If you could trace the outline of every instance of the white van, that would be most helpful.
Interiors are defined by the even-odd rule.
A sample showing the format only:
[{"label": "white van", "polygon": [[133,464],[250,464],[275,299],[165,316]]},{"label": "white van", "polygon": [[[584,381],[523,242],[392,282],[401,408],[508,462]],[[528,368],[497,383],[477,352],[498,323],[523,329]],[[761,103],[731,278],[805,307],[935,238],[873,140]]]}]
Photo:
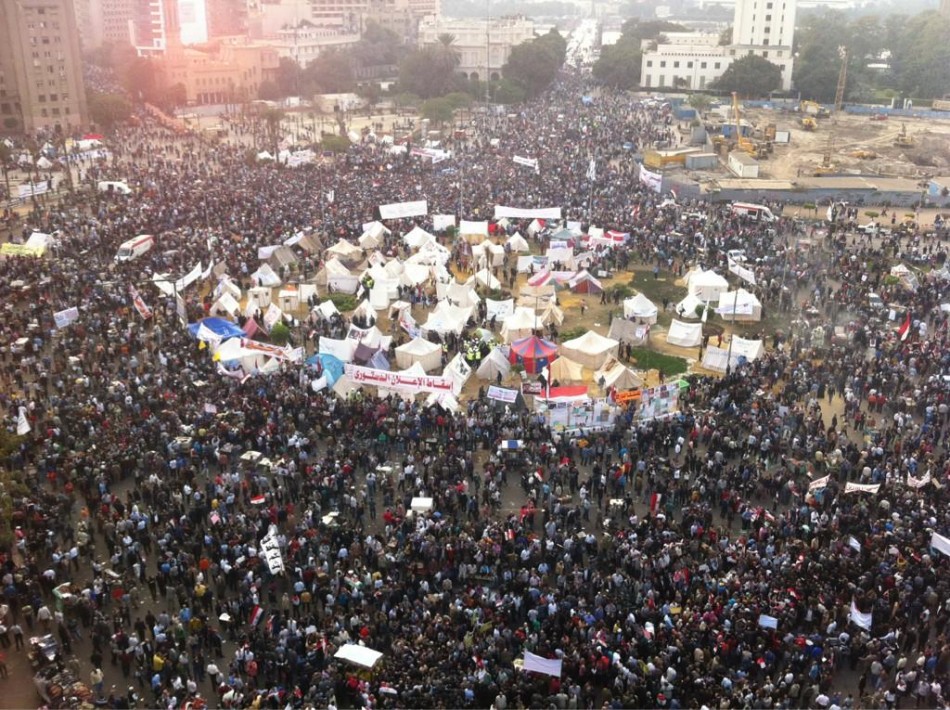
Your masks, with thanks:
[{"label": "white van", "polygon": [[115,257],[116,262],[130,261],[135,259],[147,252],[154,246],[155,240],[154,235],[142,234],[121,244]]},{"label": "white van", "polygon": [[99,181],[97,187],[99,192],[111,192],[124,195],[129,195],[132,193],[132,189],[124,182],[120,181]]},{"label": "white van", "polygon": [[775,222],[775,217],[769,208],[763,205],[750,203],[735,202],[731,206],[733,213],[740,216],[746,216],[756,220],[767,222]]}]

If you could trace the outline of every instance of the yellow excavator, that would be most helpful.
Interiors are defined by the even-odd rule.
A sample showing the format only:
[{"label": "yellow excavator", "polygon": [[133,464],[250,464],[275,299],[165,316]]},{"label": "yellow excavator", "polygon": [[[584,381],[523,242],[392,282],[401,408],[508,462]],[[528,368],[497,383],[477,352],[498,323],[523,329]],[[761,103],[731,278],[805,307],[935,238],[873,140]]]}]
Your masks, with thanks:
[{"label": "yellow excavator", "polygon": [[803,116],[800,120],[800,124],[802,129],[806,131],[811,132],[817,130],[817,121],[811,116]]},{"label": "yellow excavator", "polygon": [[915,143],[914,139],[907,134],[906,129],[906,124],[902,123],[900,131],[894,141],[894,145],[898,147],[913,147]]},{"label": "yellow excavator", "polygon": [[817,118],[826,118],[830,117],[830,112],[821,105],[816,102],[808,100],[802,100],[800,103],[799,108],[802,113],[811,115]]},{"label": "yellow excavator", "polygon": [[766,144],[757,143],[742,135],[741,130],[738,96],[736,92],[732,92],[733,106],[733,116],[735,123],[736,139],[738,148],[757,159],[766,159],[770,152],[770,145]]}]

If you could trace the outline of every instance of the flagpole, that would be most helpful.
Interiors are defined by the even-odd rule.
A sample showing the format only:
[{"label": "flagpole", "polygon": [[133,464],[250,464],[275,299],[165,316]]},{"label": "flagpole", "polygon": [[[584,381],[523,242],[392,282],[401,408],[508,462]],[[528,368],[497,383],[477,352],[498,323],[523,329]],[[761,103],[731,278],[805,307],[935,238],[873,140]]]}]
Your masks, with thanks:
[{"label": "flagpole", "polygon": [[727,358],[727,364],[726,373],[728,376],[731,372],[731,356],[733,348],[733,343],[735,336],[735,332],[736,314],[739,288],[739,284],[737,282],[734,300],[732,317],[733,331],[730,336]]}]

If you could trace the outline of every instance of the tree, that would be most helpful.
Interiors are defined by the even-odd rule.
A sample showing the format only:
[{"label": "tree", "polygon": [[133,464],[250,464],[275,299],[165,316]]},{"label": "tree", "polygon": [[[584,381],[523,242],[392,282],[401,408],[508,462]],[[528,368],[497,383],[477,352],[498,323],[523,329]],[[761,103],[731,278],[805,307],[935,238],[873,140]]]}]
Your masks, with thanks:
[{"label": "tree", "polygon": [[687,100],[688,105],[695,109],[700,116],[701,117],[709,108],[711,106],[712,100],[708,95],[699,93],[692,93]]},{"label": "tree", "polygon": [[291,334],[290,330],[287,325],[282,322],[278,322],[273,325],[269,334],[269,338],[272,343],[279,346],[285,345],[290,340]]},{"label": "tree", "polygon": [[277,82],[270,80],[263,80],[259,86],[258,91],[258,98],[262,100],[276,100],[280,98],[284,95]]},{"label": "tree", "polygon": [[780,67],[757,55],[748,55],[732,62],[720,78],[713,85],[716,89],[731,92],[736,92],[745,97],[754,97],[765,96],[780,87],[782,79]]},{"label": "tree", "polygon": [[907,21],[892,47],[892,64],[898,88],[907,96],[918,98],[942,97],[950,87],[950,24],[938,12],[930,11],[914,16]]},{"label": "tree", "polygon": [[719,46],[727,46],[731,44],[733,40],[734,28],[731,26],[725,29],[720,33],[718,42]]},{"label": "tree", "polygon": [[499,103],[509,105],[523,102],[526,98],[526,92],[522,86],[508,79],[504,78],[497,82],[493,91],[494,100]]},{"label": "tree", "polygon": [[528,97],[536,96],[550,85],[562,65],[566,50],[562,54],[559,39],[546,34],[544,37],[522,43],[513,48],[506,63],[502,68],[502,73],[505,78],[522,86]]},{"label": "tree", "polygon": [[327,134],[322,137],[321,144],[321,148],[326,151],[330,151],[336,153],[345,153],[349,148],[351,143],[348,137],[331,134]]},{"label": "tree", "polygon": [[642,63],[642,52],[637,44],[629,40],[625,40],[602,48],[601,55],[594,64],[592,70],[593,75],[600,83],[620,89],[631,89],[638,86]]},{"label": "tree", "polygon": [[421,109],[422,116],[435,124],[441,125],[446,122],[451,121],[454,114],[453,103],[444,97],[430,99],[424,102]]},{"label": "tree", "polygon": [[297,62],[287,57],[281,57],[276,76],[276,82],[280,96],[300,95],[301,76],[303,72]]},{"label": "tree", "polygon": [[318,91],[329,93],[345,93],[353,91],[356,85],[350,56],[346,53],[341,51],[327,51],[319,55],[303,70],[302,77],[310,81]]},{"label": "tree", "polygon": [[97,126],[107,130],[111,128],[116,124],[128,120],[131,115],[131,106],[127,98],[120,94],[89,91],[87,95],[87,103],[90,117]]},{"label": "tree", "polygon": [[424,99],[441,96],[463,88],[464,81],[456,72],[459,59],[453,47],[439,43],[409,53],[400,65],[400,89],[404,92],[412,93]]}]

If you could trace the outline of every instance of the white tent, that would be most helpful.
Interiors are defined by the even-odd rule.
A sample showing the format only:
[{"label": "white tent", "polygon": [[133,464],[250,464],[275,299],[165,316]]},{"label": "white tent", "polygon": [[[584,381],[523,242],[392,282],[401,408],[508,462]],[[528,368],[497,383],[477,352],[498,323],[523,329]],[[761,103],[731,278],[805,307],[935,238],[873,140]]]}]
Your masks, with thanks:
[{"label": "white tent", "polygon": [[[699,297],[689,292],[675,307],[675,311],[678,317],[683,318],[695,319],[700,317],[697,313],[697,307],[707,305]],[[710,305],[711,309],[714,306]]]},{"label": "white tent", "polygon": [[[450,392],[431,392],[426,400],[426,406],[430,407],[437,404],[445,409],[454,413],[458,412],[460,406],[458,401],[454,395]],[[413,501],[417,500],[414,497]]]},{"label": "white tent", "polygon": [[216,298],[221,296],[224,293],[228,293],[236,300],[241,300],[242,293],[241,288],[238,284],[232,281],[229,276],[223,275],[219,280],[217,285],[212,293]]},{"label": "white tent", "polygon": [[248,308],[253,302],[254,306],[254,310],[259,309],[263,311],[266,310],[272,301],[272,288],[267,285],[262,287],[253,287],[248,290]]},{"label": "white tent", "polygon": [[367,232],[365,232],[358,238],[358,243],[360,248],[367,251],[379,248],[379,247],[383,242],[383,238]]},{"label": "white tent", "polygon": [[430,266],[416,263],[411,263],[407,261],[404,265],[404,269],[400,277],[401,282],[405,285],[414,286],[421,284],[429,280],[431,276]]},{"label": "white tent", "polygon": [[268,356],[260,351],[248,349],[243,346],[241,338],[229,338],[218,345],[213,351],[215,359],[222,363],[238,362],[246,374],[260,368],[266,363]]},{"label": "white tent", "polygon": [[544,229],[544,225],[538,219],[534,219],[528,226],[527,231],[530,236],[534,236]]},{"label": "white tent", "polygon": [[742,288],[735,291],[725,293],[720,297],[719,306],[716,310],[725,320],[734,321],[756,322],[762,319],[762,306],[758,298],[752,293]]},{"label": "white tent", "polygon": [[224,292],[215,302],[212,306],[210,310],[212,314],[225,313],[233,317],[240,311],[240,305],[236,299],[228,292]]},{"label": "white tent", "polygon": [[362,224],[362,235],[369,235],[381,240],[387,235],[392,232],[382,223],[377,221]]},{"label": "white tent", "polygon": [[727,364],[731,364],[733,369],[742,363],[754,361],[764,354],[764,343],[760,340],[754,340],[746,339],[733,335],[731,357],[729,347],[719,347],[711,346],[706,349],[701,366],[707,369],[723,372],[727,371]]},{"label": "white tent", "polygon": [[707,271],[692,271],[687,274],[687,286],[689,293],[693,294],[701,300],[715,303],[719,300],[721,295],[728,290],[728,283],[726,279],[711,270]]},{"label": "white tent", "polygon": [[334,658],[348,661],[362,667],[370,669],[375,665],[384,654],[364,646],[356,644],[345,644],[334,654]]},{"label": "white tent", "polygon": [[441,366],[442,347],[436,344],[420,338],[416,338],[411,341],[396,348],[395,352],[397,365],[401,368],[408,368],[417,363],[427,372],[438,370]]},{"label": "white tent", "polygon": [[500,349],[496,347],[482,360],[476,371],[477,376],[481,379],[495,381],[499,372],[503,377],[507,377],[511,367],[510,362]]},{"label": "white tent", "polygon": [[904,264],[897,264],[890,269],[890,275],[899,279],[902,285],[911,290],[916,290],[919,285],[917,275]]},{"label": "white tent", "polygon": [[625,390],[638,388],[643,386],[643,380],[639,377],[629,368],[615,358],[609,358],[602,368],[594,373],[594,382],[607,388],[613,387],[619,390]]},{"label": "white tent", "polygon": [[327,300],[320,303],[313,308],[312,312],[318,313],[324,320],[330,320],[335,315],[339,315],[339,312],[335,305],[332,301]]},{"label": "white tent", "polygon": [[608,333],[609,337],[628,344],[639,343],[645,341],[649,330],[649,325],[638,324],[632,321],[619,318],[614,318],[611,323]]},{"label": "white tent", "polygon": [[667,336],[667,341],[670,345],[674,345],[682,347],[694,347],[699,346],[702,341],[702,323],[685,323],[673,318]]},{"label": "white tent", "polygon": [[406,245],[413,249],[418,249],[426,243],[430,241],[435,241],[434,236],[417,225],[402,238]]},{"label": "white tent", "polygon": [[578,338],[562,343],[559,348],[559,352],[564,356],[568,357],[589,369],[596,369],[602,366],[610,356],[616,357],[619,349],[618,341],[605,337],[593,331],[589,331]]},{"label": "white tent", "polygon": [[502,321],[501,334],[502,340],[506,343],[510,343],[525,337],[530,336],[535,328],[541,326],[541,321],[537,313],[531,308],[521,307],[517,307],[513,313]]},{"label": "white tent", "polygon": [[375,324],[377,318],[375,305],[374,307],[371,302],[364,299],[351,314],[353,319],[360,317],[366,319],[371,324]]},{"label": "white tent", "polygon": [[475,274],[474,278],[477,283],[491,290],[497,290],[501,288],[501,282],[487,269],[481,269]]},{"label": "white tent", "polygon": [[579,363],[567,357],[561,356],[548,366],[549,377],[548,378],[549,382],[557,382],[561,383],[570,382],[579,382],[584,380],[583,370],[583,366]]},{"label": "white tent", "polygon": [[504,264],[505,252],[504,247],[492,243],[487,240],[483,242],[472,246],[472,253],[474,261],[477,265],[500,266]]},{"label": "white tent", "polygon": [[453,305],[463,307],[469,307],[477,305],[480,301],[473,284],[470,283],[462,284],[454,280],[447,284],[437,283],[437,294],[440,299],[444,299]]},{"label": "white tent", "polygon": [[317,274],[315,280],[317,284],[324,285],[330,288],[334,291],[346,293],[355,293],[359,285],[359,278],[350,271],[339,259],[334,257],[327,261],[324,266]]},{"label": "white tent", "polygon": [[642,293],[639,293],[634,296],[623,301],[624,318],[635,319],[640,323],[655,324],[657,320],[658,310],[657,306]]},{"label": "white tent", "polygon": [[520,253],[526,253],[530,251],[530,246],[523,236],[522,236],[517,232],[506,240],[505,245],[511,252]]},{"label": "white tent", "polygon": [[552,299],[545,307],[543,311],[539,316],[539,321],[544,325],[554,324],[558,326],[562,325],[564,318],[564,313],[562,309],[555,304]]},{"label": "white tent", "polygon": [[341,238],[335,245],[327,249],[326,252],[328,255],[337,257],[343,260],[352,261],[358,260],[362,258],[362,250],[361,248]]},{"label": "white tent", "polygon": [[251,278],[255,284],[262,286],[275,287],[281,285],[281,279],[267,263],[263,263],[256,271],[251,274]]},{"label": "white tent", "polygon": [[472,307],[464,308],[452,305],[447,301],[440,301],[429,315],[426,321],[422,326],[422,330],[435,332],[441,335],[450,332],[460,335],[472,313]]},{"label": "white tent", "polygon": [[327,354],[332,355],[337,358],[342,362],[347,363],[352,362],[355,349],[358,344],[357,341],[347,338],[341,339],[333,339],[321,336],[318,342],[318,351],[323,354]]},{"label": "white tent", "polygon": [[278,294],[278,304],[282,311],[291,311],[295,310],[299,307],[300,299],[299,293],[296,288],[288,288],[286,289],[281,289]]}]

